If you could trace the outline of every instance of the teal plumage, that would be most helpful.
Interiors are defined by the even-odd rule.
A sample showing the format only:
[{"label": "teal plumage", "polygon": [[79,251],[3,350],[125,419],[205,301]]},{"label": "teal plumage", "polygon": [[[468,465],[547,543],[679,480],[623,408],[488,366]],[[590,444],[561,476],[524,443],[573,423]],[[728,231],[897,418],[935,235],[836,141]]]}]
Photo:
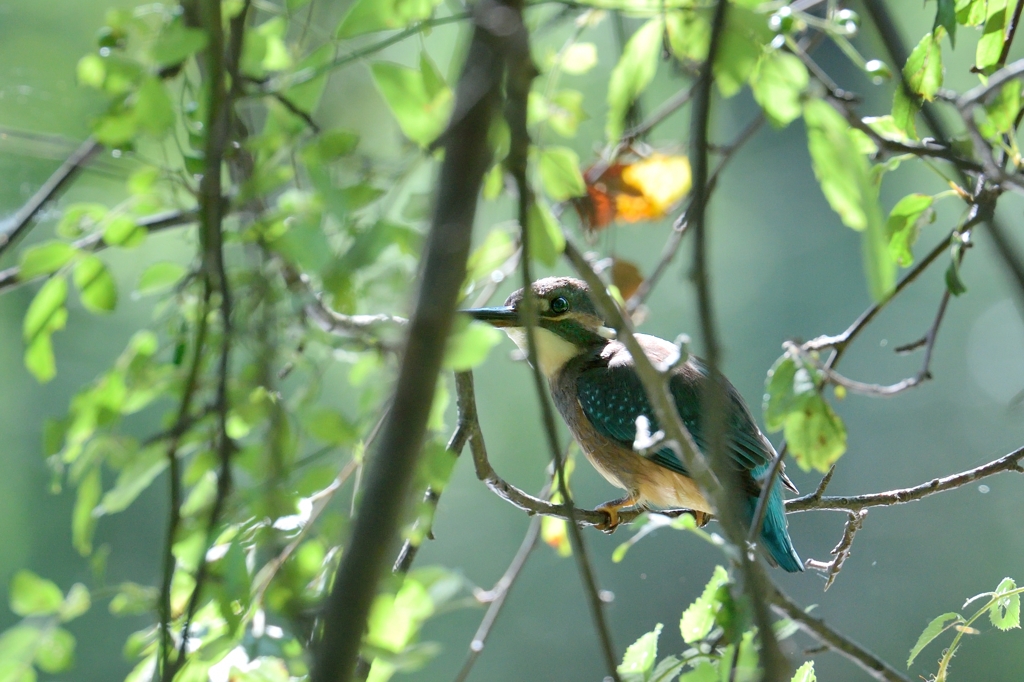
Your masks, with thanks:
[{"label": "teal plumage", "polygon": [[[613,484],[626,490],[627,497],[602,505],[613,528],[617,523],[617,509],[630,505],[652,506],[682,506],[709,514],[712,509],[673,450],[667,446],[645,456],[633,450],[639,417],[646,417],[652,434],[660,428],[628,351],[623,344],[610,339],[582,281],[566,278],[550,278],[533,283],[540,310],[537,331],[538,361],[547,376],[556,406],[589,460]],[[738,392],[727,381],[727,445],[746,498],[747,519],[753,519],[763,479],[775,457],[775,450],[759,429]],[[700,360],[692,356],[672,369],[669,385],[679,415],[700,449],[707,451],[700,411],[703,385],[708,381],[708,371]],[[771,559],[787,572],[804,570],[788,534],[782,494],[783,485],[793,487],[783,472],[773,484],[760,535],[761,544]],[[521,290],[510,296],[503,307],[468,311],[472,316],[504,328],[518,345],[526,347],[518,312],[523,295]],[[652,362],[664,362],[677,352],[673,344],[656,337],[637,333],[636,338]]]}]

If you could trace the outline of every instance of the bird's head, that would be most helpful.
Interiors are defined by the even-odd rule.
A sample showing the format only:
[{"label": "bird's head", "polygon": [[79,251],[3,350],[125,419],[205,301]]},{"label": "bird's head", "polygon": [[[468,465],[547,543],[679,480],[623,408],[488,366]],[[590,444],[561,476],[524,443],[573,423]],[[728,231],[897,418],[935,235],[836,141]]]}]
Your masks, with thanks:
[{"label": "bird's head", "polygon": [[[536,342],[539,366],[545,375],[550,377],[559,372],[566,362],[577,355],[605,344],[615,335],[606,326],[590,298],[588,284],[578,279],[563,277],[552,277],[535,281],[532,286],[537,308]],[[528,353],[524,315],[524,289],[520,289],[510,295],[503,306],[464,310],[469,316],[502,329],[524,352]]]}]

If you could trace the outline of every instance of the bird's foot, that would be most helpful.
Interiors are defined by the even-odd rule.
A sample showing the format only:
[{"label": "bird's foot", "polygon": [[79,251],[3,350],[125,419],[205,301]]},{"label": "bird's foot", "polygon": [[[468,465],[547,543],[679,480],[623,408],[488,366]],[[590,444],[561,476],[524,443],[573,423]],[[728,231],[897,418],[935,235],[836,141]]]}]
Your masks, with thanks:
[{"label": "bird's foot", "polygon": [[626,507],[634,506],[637,501],[635,497],[625,497],[610,501],[598,506],[596,510],[605,513],[609,519],[605,522],[597,525],[595,527],[605,533],[610,534],[616,530],[620,523],[619,510]]},{"label": "bird's foot", "polygon": [[691,510],[690,514],[691,513],[698,527],[702,528],[708,524],[712,518],[711,514],[706,512],[695,510]]}]

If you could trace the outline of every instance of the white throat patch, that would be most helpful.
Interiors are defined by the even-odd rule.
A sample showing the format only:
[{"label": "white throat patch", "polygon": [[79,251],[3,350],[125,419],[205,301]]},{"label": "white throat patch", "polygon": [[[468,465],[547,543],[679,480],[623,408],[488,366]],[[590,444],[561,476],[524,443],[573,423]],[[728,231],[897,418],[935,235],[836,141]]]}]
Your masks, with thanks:
[{"label": "white throat patch", "polygon": [[[539,365],[542,372],[549,379],[559,372],[566,363],[580,352],[579,348],[549,330],[535,326],[534,331]],[[525,354],[529,353],[526,329],[519,327],[511,327],[502,329]]]}]

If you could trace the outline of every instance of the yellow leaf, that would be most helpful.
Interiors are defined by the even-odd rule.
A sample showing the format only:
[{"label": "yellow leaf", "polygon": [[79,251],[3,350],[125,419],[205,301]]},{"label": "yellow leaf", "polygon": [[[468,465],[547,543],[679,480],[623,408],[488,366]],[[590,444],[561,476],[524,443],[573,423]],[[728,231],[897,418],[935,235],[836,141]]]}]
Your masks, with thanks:
[{"label": "yellow leaf", "polygon": [[652,154],[650,157],[625,167],[622,172],[624,182],[640,191],[658,213],[663,214],[689,192],[692,182],[691,167],[687,156],[677,155]]}]

